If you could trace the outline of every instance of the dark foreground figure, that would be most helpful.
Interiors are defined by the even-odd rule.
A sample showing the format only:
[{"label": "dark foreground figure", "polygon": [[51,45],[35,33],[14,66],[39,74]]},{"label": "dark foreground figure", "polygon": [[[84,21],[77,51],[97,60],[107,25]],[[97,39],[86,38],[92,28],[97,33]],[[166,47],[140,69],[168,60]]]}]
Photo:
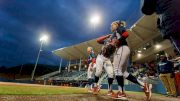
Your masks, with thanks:
[{"label": "dark foreground figure", "polygon": [[157,18],[157,25],[159,30],[161,34],[164,39],[169,39],[179,53],[180,55],[180,0],[143,0],[144,2],[142,8],[142,12],[147,15],[153,15],[151,14],[156,13],[158,15]]}]

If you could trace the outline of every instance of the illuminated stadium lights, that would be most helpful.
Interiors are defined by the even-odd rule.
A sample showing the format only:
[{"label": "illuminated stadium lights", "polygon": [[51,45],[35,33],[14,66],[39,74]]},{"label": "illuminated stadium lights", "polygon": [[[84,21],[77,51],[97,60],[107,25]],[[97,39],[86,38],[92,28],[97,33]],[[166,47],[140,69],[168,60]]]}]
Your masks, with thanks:
[{"label": "illuminated stadium lights", "polygon": [[138,58],[142,57],[142,55],[143,54],[139,53],[137,55]]},{"label": "illuminated stadium lights", "polygon": [[142,51],[140,50],[138,50],[138,53],[142,53]]},{"label": "illuminated stadium lights", "polygon": [[40,41],[46,42],[48,40],[48,36],[47,35],[43,35],[40,39]]},{"label": "illuminated stadium lights", "polygon": [[45,34],[46,33],[41,33],[44,34],[41,38],[40,39],[41,43],[40,47],[36,61],[34,68],[31,75],[31,80],[33,81],[34,80],[34,76],[36,69],[39,58],[40,54],[42,50],[43,43],[47,41],[48,40],[48,36],[46,35]]},{"label": "illuminated stadium lights", "polygon": [[155,46],[156,49],[160,49],[161,47],[161,45],[157,44]]},{"label": "illuminated stadium lights", "polygon": [[98,15],[93,15],[90,20],[90,21],[94,26],[98,24],[100,21],[100,16]]}]

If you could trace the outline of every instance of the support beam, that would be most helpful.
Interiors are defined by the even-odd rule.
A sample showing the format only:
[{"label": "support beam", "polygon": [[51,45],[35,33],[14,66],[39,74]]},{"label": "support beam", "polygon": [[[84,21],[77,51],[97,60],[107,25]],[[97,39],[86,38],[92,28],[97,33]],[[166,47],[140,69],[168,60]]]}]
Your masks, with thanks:
[{"label": "support beam", "polygon": [[82,62],[80,57],[79,67],[79,71],[81,71],[81,64],[82,66],[81,62]]},{"label": "support beam", "polygon": [[61,69],[62,63],[62,59],[61,57],[59,68],[59,73],[61,73]]},{"label": "support beam", "polygon": [[70,58],[68,68],[68,72],[70,72],[71,60]]},{"label": "support beam", "polygon": [[60,52],[56,52],[58,53],[54,53],[61,58],[66,59],[66,57]]}]

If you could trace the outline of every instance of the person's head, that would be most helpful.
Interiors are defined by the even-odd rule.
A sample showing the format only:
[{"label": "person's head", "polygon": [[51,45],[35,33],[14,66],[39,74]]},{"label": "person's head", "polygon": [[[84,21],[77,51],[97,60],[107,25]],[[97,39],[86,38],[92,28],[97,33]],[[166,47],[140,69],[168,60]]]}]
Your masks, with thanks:
[{"label": "person's head", "polygon": [[159,56],[160,60],[166,60],[167,59],[164,51],[160,51],[159,53],[160,57]]},{"label": "person's head", "polygon": [[88,53],[90,53],[94,50],[93,49],[92,47],[88,47],[87,50]]},{"label": "person's head", "polygon": [[114,21],[113,23],[112,21],[111,27],[111,31],[114,32],[115,32],[117,28],[122,26],[125,27],[126,26],[126,22],[124,21]]},{"label": "person's head", "polygon": [[166,60],[167,59],[165,55],[160,55],[160,60]]}]

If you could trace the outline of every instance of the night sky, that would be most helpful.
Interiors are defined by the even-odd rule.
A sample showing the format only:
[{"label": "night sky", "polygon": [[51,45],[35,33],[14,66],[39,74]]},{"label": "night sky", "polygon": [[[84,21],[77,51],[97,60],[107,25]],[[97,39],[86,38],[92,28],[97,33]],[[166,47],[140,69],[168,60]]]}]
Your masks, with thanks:
[{"label": "night sky", "polygon": [[[127,27],[129,27],[137,21],[142,15],[140,9],[141,0],[0,0],[0,66],[9,66],[7,67],[29,63],[35,63],[40,45],[39,39],[42,32],[48,32],[50,37],[49,41],[43,46],[43,51],[42,51],[39,59],[39,63],[44,64],[55,65],[59,65],[60,59],[56,56],[51,53],[53,50],[67,46],[68,46],[99,37],[106,34],[110,32],[110,25],[112,21],[119,20],[125,20],[127,23]],[[89,21],[90,17],[93,13],[97,13],[101,15],[102,19],[101,23],[95,27],[95,32],[92,26]]]}]

